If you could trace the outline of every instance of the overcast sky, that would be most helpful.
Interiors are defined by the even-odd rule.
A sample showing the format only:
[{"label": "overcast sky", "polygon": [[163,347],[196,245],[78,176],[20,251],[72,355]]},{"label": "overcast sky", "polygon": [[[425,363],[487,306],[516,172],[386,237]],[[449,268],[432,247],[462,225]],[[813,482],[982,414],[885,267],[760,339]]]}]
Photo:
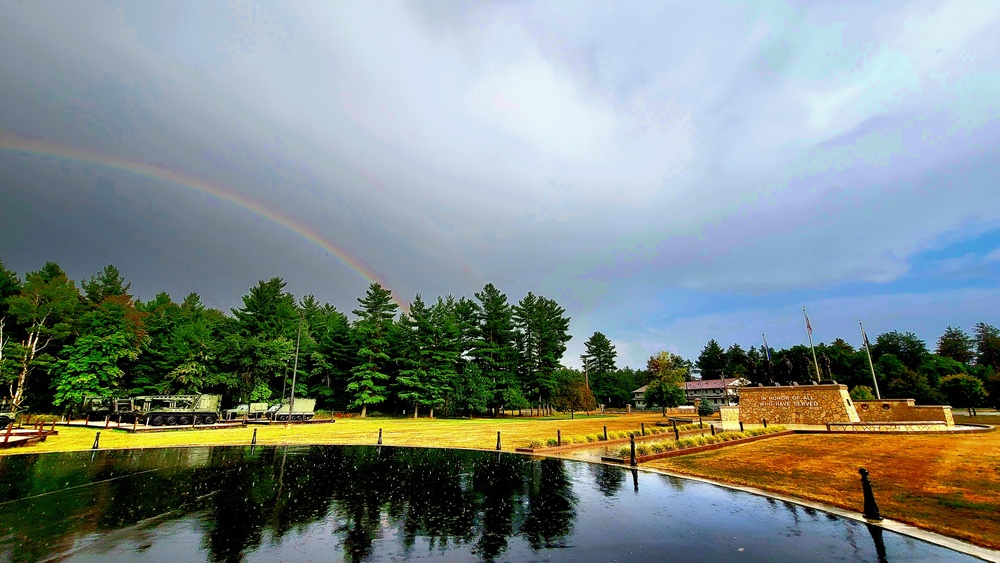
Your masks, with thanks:
[{"label": "overcast sky", "polygon": [[529,291],[556,299],[573,319],[565,364],[576,366],[588,335],[600,330],[616,343],[620,365],[639,366],[660,349],[695,358],[707,341],[759,345],[762,330],[776,348],[807,342],[801,308],[807,306],[817,342],[841,337],[857,345],[859,318],[871,335],[895,329],[915,332],[932,347],[947,325],[1000,324],[1000,1],[942,2],[401,2],[246,3],[210,0],[125,2],[3,1],[0,14],[0,260],[22,274],[54,259],[79,281],[111,263],[120,268],[142,300],[166,290],[177,300],[196,290],[208,304],[228,310],[259,280],[280,275],[297,296],[311,293],[349,312],[374,277],[401,297],[473,294],[491,281],[515,303]]}]

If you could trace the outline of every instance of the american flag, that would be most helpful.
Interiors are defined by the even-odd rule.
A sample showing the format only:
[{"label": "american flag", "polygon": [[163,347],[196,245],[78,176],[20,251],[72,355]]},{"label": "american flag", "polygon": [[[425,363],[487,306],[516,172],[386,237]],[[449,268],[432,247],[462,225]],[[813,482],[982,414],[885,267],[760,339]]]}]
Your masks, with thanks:
[{"label": "american flag", "polygon": [[762,331],[762,336],[764,348],[767,360],[771,362],[771,355],[770,357],[769,347],[766,340],[766,337]]},{"label": "american flag", "polygon": [[862,325],[861,330],[864,344],[865,348],[870,350],[870,344],[863,326]]},{"label": "american flag", "polygon": [[803,307],[803,312],[805,319],[807,330],[809,337],[813,336],[812,335],[812,329],[810,321],[808,315],[807,315],[805,307]]}]

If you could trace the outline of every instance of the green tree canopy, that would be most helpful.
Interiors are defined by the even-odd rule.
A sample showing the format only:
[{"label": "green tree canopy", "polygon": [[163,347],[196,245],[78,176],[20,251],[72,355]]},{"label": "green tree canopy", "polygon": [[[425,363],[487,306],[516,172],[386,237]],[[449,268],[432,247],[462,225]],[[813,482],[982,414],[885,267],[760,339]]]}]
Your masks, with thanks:
[{"label": "green tree canopy", "polygon": [[725,370],[727,361],[725,352],[716,340],[711,339],[706,345],[701,352],[695,365],[701,369],[702,379],[721,379]]},{"label": "green tree canopy", "polygon": [[376,282],[371,282],[364,298],[358,298],[360,308],[352,311],[358,318],[354,325],[356,340],[358,347],[357,358],[358,362],[351,371],[348,384],[346,389],[351,399],[350,408],[361,407],[361,417],[366,417],[368,405],[384,402],[389,396],[387,385],[390,377],[386,372],[391,359],[387,351],[389,344],[389,334],[398,306],[393,302],[391,292]]},{"label": "green tree canopy", "polygon": [[936,354],[940,356],[952,359],[962,364],[969,365],[975,357],[974,344],[974,340],[966,333],[957,327],[953,327],[949,325],[944,332],[939,338],[937,342]]}]

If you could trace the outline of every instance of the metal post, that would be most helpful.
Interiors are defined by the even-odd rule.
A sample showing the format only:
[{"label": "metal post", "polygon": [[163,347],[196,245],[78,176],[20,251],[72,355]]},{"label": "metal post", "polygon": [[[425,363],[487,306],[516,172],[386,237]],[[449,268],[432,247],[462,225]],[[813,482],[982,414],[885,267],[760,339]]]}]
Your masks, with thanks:
[{"label": "metal post", "polygon": [[740,432],[742,433],[744,430],[744,426],[742,421],[740,421],[739,424]]},{"label": "metal post", "polygon": [[859,325],[861,328],[863,339],[863,344],[866,350],[872,376],[873,380],[874,388],[876,395],[877,400],[881,400],[876,377],[872,361],[869,347],[869,343],[865,332],[860,320],[859,321]]},{"label": "metal post", "polygon": [[630,434],[631,455],[630,462],[630,466],[636,466],[637,464],[636,453],[636,449],[634,437],[634,434]]},{"label": "metal post", "polygon": [[711,434],[713,436],[715,436],[716,432],[715,431],[715,427],[713,423],[711,426],[710,424]]},{"label": "metal post", "polygon": [[703,423],[702,417],[700,415],[699,418],[699,425],[702,430],[704,428]]},{"label": "metal post", "polygon": [[562,445],[561,440],[561,430],[557,430],[557,446],[561,446]]},{"label": "metal post", "polygon": [[763,420],[762,418],[763,426],[766,430],[767,426],[767,421],[765,417]]},{"label": "metal post", "polygon": [[861,480],[864,498],[864,510],[863,515],[868,520],[881,521],[882,519],[878,506],[874,498],[872,488],[869,479],[869,472],[864,468],[860,468],[859,473],[861,476]]},{"label": "metal post", "polygon": [[377,445],[382,445],[382,430],[380,427],[379,432]]},{"label": "metal post", "polygon": [[677,427],[675,423],[673,428],[675,435],[675,440],[679,440],[679,432]]},{"label": "metal post", "polygon": [[300,312],[300,320],[296,345],[296,349],[293,370],[293,378],[290,393],[290,398],[288,420],[290,423],[292,419],[294,411],[294,398],[297,370],[297,365],[303,320]]},{"label": "metal post", "polygon": [[603,428],[604,434],[604,441],[608,441],[607,426],[604,426]]},{"label": "metal post", "polygon": [[806,321],[808,338],[813,356],[817,382],[821,381],[821,377],[817,359],[815,352],[812,339],[812,335],[811,326],[808,319],[806,312],[806,308],[803,306],[802,308],[805,321]]},{"label": "metal post", "polygon": [[501,450],[501,433],[499,430],[497,433],[497,437],[496,450],[499,451]]},{"label": "metal post", "polygon": [[257,441],[257,428],[255,428],[253,432],[252,441],[251,440],[251,445],[255,445]]},{"label": "metal post", "polygon": [[96,432],[95,439],[92,448],[93,449],[95,450],[99,448],[99,444],[100,432]]},{"label": "metal post", "polygon": [[641,435],[644,436],[645,436],[645,432],[644,423],[641,423]]}]

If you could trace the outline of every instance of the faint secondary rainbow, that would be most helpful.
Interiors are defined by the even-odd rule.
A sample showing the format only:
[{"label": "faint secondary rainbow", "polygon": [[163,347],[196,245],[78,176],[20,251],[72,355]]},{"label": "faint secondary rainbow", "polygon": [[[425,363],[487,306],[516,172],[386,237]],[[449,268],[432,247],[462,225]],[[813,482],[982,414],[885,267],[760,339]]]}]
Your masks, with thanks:
[{"label": "faint secondary rainbow", "polygon": [[[366,266],[318,234],[287,216],[224,188],[187,174],[156,164],[133,161],[119,157],[36,139],[23,139],[0,130],[0,149],[22,154],[54,158],[99,166],[123,171],[140,176],[177,185],[235,205],[272,222],[333,256],[369,283],[376,282],[387,288],[389,287]],[[393,301],[405,312],[409,310],[408,303],[393,292]]]}]

